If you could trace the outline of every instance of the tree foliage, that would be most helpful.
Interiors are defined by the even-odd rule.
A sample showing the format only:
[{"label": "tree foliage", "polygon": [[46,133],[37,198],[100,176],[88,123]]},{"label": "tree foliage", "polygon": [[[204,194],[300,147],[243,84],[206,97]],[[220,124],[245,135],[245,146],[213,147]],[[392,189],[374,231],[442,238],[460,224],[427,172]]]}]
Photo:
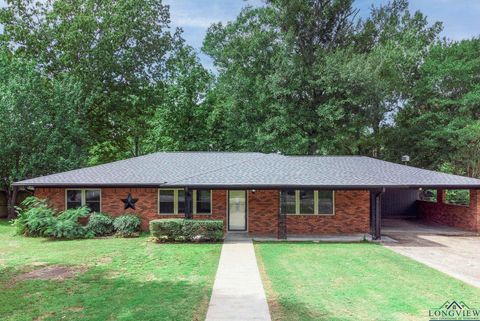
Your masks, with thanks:
[{"label": "tree foliage", "polygon": [[440,42],[432,47],[420,70],[419,79],[412,88],[410,97],[406,105],[396,116],[395,125],[388,128],[385,155],[389,159],[396,159],[402,154],[408,154],[412,156],[412,163],[419,166],[476,177],[480,177],[480,56],[480,39],[473,39],[457,42]]},{"label": "tree foliage", "polygon": [[6,190],[10,216],[14,215],[13,211],[16,195],[10,188],[11,184],[15,181],[30,177],[43,175],[58,171],[63,171],[82,165],[86,158],[89,141],[83,123],[86,106],[81,98],[82,92],[77,81],[68,75],[62,75],[54,79],[44,77],[38,70],[35,63],[26,59],[13,57],[4,51],[0,53],[0,142],[0,165],[1,189]]},{"label": "tree foliage", "polygon": [[[298,154],[364,154],[377,156],[381,147],[379,143],[380,130],[388,114],[393,112],[401,103],[403,95],[417,74],[417,70],[431,43],[435,40],[440,28],[439,24],[430,25],[421,13],[410,14],[406,0],[394,1],[387,5],[372,9],[371,15],[365,20],[358,19],[352,0],[299,0],[289,1],[277,0],[268,2],[264,8],[245,8],[236,20],[225,25],[217,24],[209,28],[204,44],[204,50],[212,56],[219,71],[218,81],[210,95],[213,101],[216,121],[222,129],[217,137],[220,148],[271,151],[278,150],[285,153]],[[240,125],[232,127],[228,125],[233,122]]]},{"label": "tree foliage", "polygon": [[[200,95],[195,90],[204,90],[208,77],[204,75],[206,71],[191,57],[192,53],[181,37],[181,31],[169,27],[170,17],[168,7],[159,0],[125,0],[115,1],[75,0],[40,1],[30,0],[10,0],[7,7],[0,10],[0,21],[4,26],[4,33],[1,37],[1,43],[16,54],[34,58],[38,63],[38,67],[50,78],[66,73],[78,80],[82,91],[82,100],[89,103],[86,115],[88,135],[93,140],[90,149],[90,164],[101,163],[127,157],[137,156],[145,153],[150,149],[145,145],[156,125],[150,121],[155,115],[159,106],[172,103],[172,84],[176,84],[176,90],[191,91],[190,95]],[[189,69],[196,68],[196,74],[190,79]],[[165,149],[168,145],[159,147]]]},{"label": "tree foliage", "polygon": [[6,190],[12,215],[16,195],[10,184],[18,180],[159,151],[176,150],[209,150],[279,152],[290,154],[359,154],[399,161],[402,154],[410,154],[413,165],[480,177],[479,38],[455,42],[438,39],[442,24],[429,22],[422,13],[409,11],[407,0],[396,0],[373,8],[361,18],[353,0],[269,0],[259,7],[245,7],[232,22],[211,24],[203,43],[203,51],[213,59],[217,72],[211,73],[202,66],[196,52],[182,39],[182,30],[171,28],[169,8],[159,0],[45,0],[8,0],[6,7],[0,9],[0,104],[0,188]]}]

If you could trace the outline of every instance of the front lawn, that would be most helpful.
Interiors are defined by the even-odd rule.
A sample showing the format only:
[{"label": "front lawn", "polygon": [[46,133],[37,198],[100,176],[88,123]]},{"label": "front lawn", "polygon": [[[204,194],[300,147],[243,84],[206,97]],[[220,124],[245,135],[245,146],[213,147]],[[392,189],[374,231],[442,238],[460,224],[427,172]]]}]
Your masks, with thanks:
[{"label": "front lawn", "polygon": [[30,238],[13,235],[13,229],[6,221],[0,221],[0,321],[39,320],[99,320],[204,320],[218,262],[222,244],[156,244],[149,242],[147,236],[136,238],[112,238],[66,241],[53,241],[42,238]]},{"label": "front lawn", "polygon": [[330,321],[347,320],[429,320],[429,308],[438,308],[447,300],[461,300],[472,308],[480,308],[480,289],[475,288],[435,270],[393,252],[379,245],[366,243],[337,244],[313,243],[256,243],[255,248],[268,298],[273,320],[326,320]]}]

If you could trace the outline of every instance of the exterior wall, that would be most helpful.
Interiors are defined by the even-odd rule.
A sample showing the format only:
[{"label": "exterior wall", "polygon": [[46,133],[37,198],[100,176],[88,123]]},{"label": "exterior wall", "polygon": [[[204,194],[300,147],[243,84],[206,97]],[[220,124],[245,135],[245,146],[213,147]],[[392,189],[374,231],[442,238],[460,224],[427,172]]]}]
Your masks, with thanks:
[{"label": "exterior wall", "polygon": [[437,202],[423,201],[418,201],[418,206],[419,216],[423,221],[450,226],[474,232],[480,232],[480,190],[470,190],[470,205],[466,206],[449,204],[445,203],[445,192],[442,190],[437,190]]},{"label": "exterior wall", "polygon": [[[365,190],[340,190],[335,192],[335,215],[328,216],[316,215],[287,215],[287,233],[294,234],[325,234],[348,233],[369,233],[370,212],[369,192]],[[158,190],[154,188],[118,188],[102,188],[101,199],[101,211],[116,216],[126,213],[134,213],[142,218],[142,230],[148,230],[148,222],[153,219],[161,218],[184,217],[184,214],[172,215],[158,215]],[[279,190],[247,190],[247,219],[248,233],[277,236],[278,230],[279,198]],[[194,215],[194,219],[219,219],[224,221],[225,228],[227,228],[227,201],[228,190],[212,190],[212,215]],[[60,211],[65,209],[65,188],[35,188],[35,197],[46,198],[53,207]],[[122,199],[126,197],[130,192],[133,197],[139,199],[134,210],[130,209],[124,210]]]},{"label": "exterior wall", "polygon": [[420,191],[417,189],[412,189],[388,188],[382,196],[381,210],[381,214],[382,218],[417,218],[417,200],[419,199],[419,195]]},{"label": "exterior wall", "polygon": [[287,234],[337,234],[360,233],[369,233],[370,227],[370,193],[366,190],[337,190],[335,193],[335,214],[330,216],[322,215],[287,215]]},{"label": "exterior wall", "polygon": [[48,204],[54,208],[59,211],[61,211],[65,210],[65,189],[63,188],[51,188],[37,187],[34,191],[34,196],[35,196],[41,199],[46,199],[48,200]]},{"label": "exterior wall", "polygon": [[[183,218],[185,214],[171,215],[158,215],[158,188],[135,188],[137,187],[127,188],[118,188],[101,188],[101,211],[109,214],[113,216],[118,216],[127,213],[137,214],[142,219],[142,230],[148,231],[148,225],[150,220],[161,218],[174,218],[176,217]],[[226,225],[227,192],[224,190],[212,190],[212,214],[208,215],[194,215],[194,219],[218,219],[223,220]],[[35,188],[35,196],[40,198],[47,199],[50,205],[59,211],[65,210],[65,192],[66,188]],[[124,203],[120,200],[127,197],[130,192],[133,198],[138,198],[135,210],[131,209],[124,209]]]},{"label": "exterior wall", "polygon": [[252,234],[277,235],[278,231],[279,198],[280,194],[278,190],[257,190],[253,193],[250,189],[248,192],[248,231]]}]

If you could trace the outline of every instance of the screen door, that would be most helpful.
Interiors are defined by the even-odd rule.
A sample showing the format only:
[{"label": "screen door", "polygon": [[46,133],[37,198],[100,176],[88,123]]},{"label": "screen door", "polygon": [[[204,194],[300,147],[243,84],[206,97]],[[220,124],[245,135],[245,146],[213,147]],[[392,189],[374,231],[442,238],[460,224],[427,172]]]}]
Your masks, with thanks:
[{"label": "screen door", "polygon": [[229,193],[228,203],[229,207],[229,212],[228,229],[231,231],[246,231],[246,225],[247,221],[246,212],[247,207],[246,206],[246,190],[230,190]]}]

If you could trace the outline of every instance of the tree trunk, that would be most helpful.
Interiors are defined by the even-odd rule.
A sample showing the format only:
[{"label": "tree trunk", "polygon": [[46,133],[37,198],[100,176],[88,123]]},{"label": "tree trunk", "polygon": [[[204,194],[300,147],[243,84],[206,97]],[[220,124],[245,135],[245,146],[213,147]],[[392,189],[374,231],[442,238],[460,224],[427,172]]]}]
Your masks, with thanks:
[{"label": "tree trunk", "polygon": [[5,193],[6,191],[8,217],[7,215],[8,220],[15,219],[17,215],[15,209],[16,202],[18,191],[18,187],[8,187],[10,188],[6,188]]}]

